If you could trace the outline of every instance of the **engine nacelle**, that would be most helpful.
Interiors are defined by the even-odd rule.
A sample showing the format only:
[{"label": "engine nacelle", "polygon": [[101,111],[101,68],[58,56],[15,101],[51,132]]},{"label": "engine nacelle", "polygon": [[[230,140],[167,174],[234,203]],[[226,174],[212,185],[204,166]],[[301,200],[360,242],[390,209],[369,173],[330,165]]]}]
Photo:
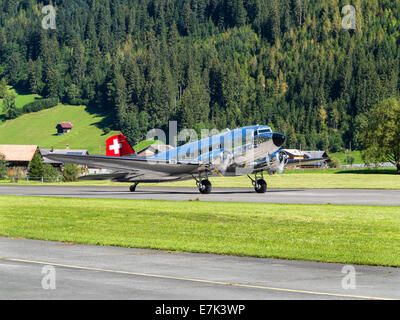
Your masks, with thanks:
[{"label": "engine nacelle", "polygon": [[275,155],[270,161],[270,171],[275,172],[282,173],[287,163],[288,163],[289,157],[285,151],[281,151]]}]

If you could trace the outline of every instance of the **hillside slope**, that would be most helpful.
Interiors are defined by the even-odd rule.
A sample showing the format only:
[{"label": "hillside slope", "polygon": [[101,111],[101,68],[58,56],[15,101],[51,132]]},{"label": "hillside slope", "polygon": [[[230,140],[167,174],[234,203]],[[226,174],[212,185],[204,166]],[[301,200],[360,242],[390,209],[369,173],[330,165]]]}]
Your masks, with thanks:
[{"label": "hillside slope", "polygon": [[[71,149],[88,149],[90,154],[105,154],[105,142],[107,138],[120,132],[112,131],[106,135],[97,126],[104,118],[94,114],[87,113],[85,106],[60,105],[56,107],[38,112],[23,115],[16,119],[7,121],[0,126],[0,144],[34,144],[44,148],[65,148],[68,143]],[[72,122],[74,127],[70,133],[63,135],[57,136],[56,124],[65,121]]]}]

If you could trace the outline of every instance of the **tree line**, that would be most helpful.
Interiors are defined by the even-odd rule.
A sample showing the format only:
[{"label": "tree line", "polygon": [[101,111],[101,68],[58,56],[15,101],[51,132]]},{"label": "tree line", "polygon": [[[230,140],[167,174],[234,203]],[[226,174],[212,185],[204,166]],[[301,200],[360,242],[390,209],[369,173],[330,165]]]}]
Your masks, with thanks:
[{"label": "tree line", "polygon": [[334,152],[352,145],[354,149],[363,147],[357,138],[362,126],[362,116],[380,101],[398,95],[400,87],[399,76],[400,49],[399,44],[400,18],[400,2],[393,0],[353,0],[356,11],[356,29],[343,30],[341,9],[349,3],[341,0],[170,0],[161,1],[151,0],[134,1],[124,0],[54,0],[50,3],[56,7],[56,30],[44,30],[40,22],[44,17],[40,10],[48,1],[23,0],[19,1],[0,0],[0,78],[6,78],[8,83],[21,90],[42,95],[46,98],[56,98],[66,104],[84,104],[112,118],[115,129],[121,130],[133,144],[144,138],[150,128],[166,129],[169,120],[177,120],[179,128],[193,128],[199,131],[204,128],[232,128],[253,124],[268,124],[287,135],[286,148],[324,149]]}]

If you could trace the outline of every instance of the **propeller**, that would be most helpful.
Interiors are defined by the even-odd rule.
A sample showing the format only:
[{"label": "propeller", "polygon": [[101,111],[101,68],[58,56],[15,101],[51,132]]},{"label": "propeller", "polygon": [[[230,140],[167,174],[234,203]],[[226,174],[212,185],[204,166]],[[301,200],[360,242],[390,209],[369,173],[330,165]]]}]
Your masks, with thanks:
[{"label": "propeller", "polygon": [[282,175],[286,164],[287,164],[289,157],[285,151],[280,151],[276,156],[277,161],[279,164],[276,171],[279,175]]}]

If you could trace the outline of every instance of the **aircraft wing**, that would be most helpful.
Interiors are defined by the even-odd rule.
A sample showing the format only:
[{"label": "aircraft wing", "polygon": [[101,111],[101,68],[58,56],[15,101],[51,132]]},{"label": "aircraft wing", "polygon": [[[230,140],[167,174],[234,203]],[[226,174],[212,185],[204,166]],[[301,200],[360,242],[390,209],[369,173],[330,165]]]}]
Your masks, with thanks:
[{"label": "aircraft wing", "polygon": [[50,153],[43,156],[49,159],[64,163],[71,163],[80,165],[84,165],[95,168],[102,168],[116,170],[126,172],[153,171],[171,175],[188,174],[197,172],[202,163],[196,160],[184,160],[174,161],[174,162],[161,159],[149,159],[142,157],[120,157],[96,155],[76,155],[54,154]]},{"label": "aircraft wing", "polygon": [[321,162],[330,160],[331,159],[326,157],[324,158],[317,158],[299,159],[289,159],[286,165],[287,166],[299,166],[304,165]]}]

